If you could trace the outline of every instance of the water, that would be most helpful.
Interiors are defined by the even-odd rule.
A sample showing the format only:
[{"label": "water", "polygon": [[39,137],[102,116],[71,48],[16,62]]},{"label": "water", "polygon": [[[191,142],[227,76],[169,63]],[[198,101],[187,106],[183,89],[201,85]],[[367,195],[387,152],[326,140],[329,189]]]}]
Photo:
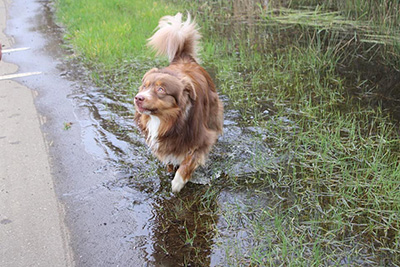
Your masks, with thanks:
[{"label": "water", "polygon": [[[112,198],[114,204],[105,208],[110,217],[101,222],[98,227],[106,228],[117,223],[120,227],[116,231],[104,230],[103,235],[117,235],[117,258],[129,259],[129,251],[138,250],[148,264],[158,266],[225,266],[231,256],[223,248],[227,246],[239,247],[243,255],[261,242],[269,244],[268,240],[259,240],[248,231],[253,219],[266,207],[283,212],[297,201],[290,186],[271,189],[259,188],[255,185],[246,185],[249,178],[259,175],[267,176],[273,179],[274,173],[279,171],[278,164],[287,161],[290,155],[282,153],[278,157],[268,141],[277,138],[263,128],[255,126],[243,121],[242,112],[234,108],[227,96],[221,95],[225,107],[224,132],[210,154],[210,159],[205,166],[197,170],[192,180],[179,195],[172,194],[170,188],[172,177],[165,169],[151,154],[133,121],[134,110],[132,90],[121,88],[112,82],[109,88],[95,87],[88,78],[91,69],[85,69],[78,63],[69,60],[62,67],[62,76],[75,82],[76,86],[73,93],[69,97],[77,107],[75,112],[82,130],[82,141],[87,152],[96,158],[107,161],[106,167],[115,170],[112,177],[107,177],[87,192],[77,194],[101,202],[103,196]],[[356,87],[349,86],[355,95],[366,99],[365,105],[383,105],[395,118],[398,113],[398,87],[400,83],[398,72],[387,66],[353,58],[350,62],[343,61],[338,70],[351,79],[368,79],[371,88],[376,89],[372,96]],[[256,12],[253,5],[248,11],[235,13],[233,23],[217,24],[216,30],[222,32],[233,32],[253,36],[256,42],[262,44],[264,39],[271,36],[254,16]],[[263,120],[290,128],[298,127],[285,116],[277,116],[268,102],[263,109]],[[277,47],[282,46],[297,29],[292,28],[278,33],[280,39],[276,38]],[[266,216],[258,219],[273,233],[275,223],[272,217]],[[234,179],[241,186],[239,190],[225,184],[227,179]],[[136,225],[130,228],[129,217],[120,216],[122,212],[135,218]],[[340,263],[363,262],[356,258],[344,258]],[[373,45],[367,44],[361,51],[368,51]],[[243,75],[251,75],[251,70],[242,70]],[[368,251],[363,251],[360,255],[368,255]],[[265,48],[260,45],[257,49],[261,51]],[[98,173],[104,173],[105,169],[99,169]],[[212,67],[206,66],[212,74]],[[234,10],[241,9],[239,4]],[[49,8],[45,14],[51,13]],[[269,239],[277,238],[271,235]],[[258,190],[258,194],[252,193]]]},{"label": "water", "polygon": [[[83,83],[71,97],[82,112],[80,122],[83,131],[82,136],[87,152],[97,157],[109,161],[118,171],[118,178],[103,184],[106,188],[123,196],[123,200],[117,203],[115,209],[126,209],[132,212],[138,220],[140,230],[126,235],[124,241],[143,251],[148,261],[158,266],[173,266],[191,264],[206,266],[224,263],[223,251],[213,250],[215,246],[213,229],[218,228],[219,217],[218,210],[220,205],[224,205],[236,199],[237,193],[226,191],[223,198],[216,195],[204,199],[210,184],[222,183],[226,176],[246,177],[255,173],[259,163],[254,160],[256,154],[262,154],[267,161],[271,151],[262,141],[267,134],[263,129],[254,127],[243,127],[237,122],[240,116],[238,111],[227,109],[224,124],[224,135],[220,137],[205,166],[196,170],[192,180],[178,196],[172,194],[170,188],[171,174],[167,173],[166,168],[153,157],[133,122],[134,107],[132,97],[124,93],[100,89]],[[213,202],[208,206],[202,207],[205,200]],[[227,98],[221,97],[226,102]]]},{"label": "water", "polygon": [[[132,94],[127,91],[104,89],[86,85],[82,85],[71,97],[78,106],[87,110],[90,120],[81,120],[84,141],[87,151],[93,155],[108,160],[118,171],[118,178],[110,182],[104,183],[104,187],[123,196],[123,200],[117,203],[114,209],[131,211],[138,220],[140,230],[127,233],[121,241],[141,251],[149,264],[157,266],[224,266],[230,259],[223,247],[240,247],[242,256],[251,257],[246,253],[259,244],[256,237],[251,235],[248,229],[252,219],[246,218],[237,219],[221,217],[221,214],[242,214],[250,207],[278,205],[284,212],[284,207],[290,203],[290,198],[295,198],[290,191],[286,192],[285,204],[276,199],[276,192],[267,192],[263,200],[250,197],[248,192],[223,189],[224,180],[233,177],[240,183],[246,183],[247,178],[256,175],[264,175],[273,171],[263,169],[269,160],[273,167],[290,156],[284,154],[277,157],[265,141],[272,136],[265,129],[249,125],[241,120],[241,112],[232,108],[227,97],[220,95],[225,105],[224,135],[220,137],[212,152],[206,166],[198,169],[193,178],[180,195],[176,196],[170,193],[170,182],[173,177],[167,173],[164,167],[153,157],[133,122],[134,107]],[[372,74],[371,87],[382,89],[383,94],[376,94],[371,99],[368,95],[365,105],[378,104],[388,105],[388,110],[395,115],[398,107],[396,92],[386,81],[396,82],[398,73],[394,70],[390,76],[380,77]],[[356,241],[353,246],[360,249],[360,258],[352,256],[334,260],[346,264],[357,263],[366,265],[368,252]],[[356,71],[370,77],[371,73],[362,71],[357,63],[338,70],[349,73],[349,77]],[[264,119],[278,120],[287,127],[297,127],[285,117],[271,118],[267,113]],[[209,185],[219,188],[216,195],[205,199]],[[372,72],[381,74],[385,68],[380,65],[375,65]],[[274,229],[273,218],[266,218],[265,224]],[[211,199],[212,203],[207,207],[203,207],[203,202]],[[247,214],[258,214],[256,208]],[[239,262],[229,262],[233,264],[244,264]],[[364,92],[354,91],[359,95]]]}]

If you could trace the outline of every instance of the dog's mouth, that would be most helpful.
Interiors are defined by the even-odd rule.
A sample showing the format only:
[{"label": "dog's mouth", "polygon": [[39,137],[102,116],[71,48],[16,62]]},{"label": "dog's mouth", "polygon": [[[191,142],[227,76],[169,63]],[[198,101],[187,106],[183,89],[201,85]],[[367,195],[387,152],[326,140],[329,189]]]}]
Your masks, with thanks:
[{"label": "dog's mouth", "polygon": [[149,115],[154,113],[157,109],[144,108],[141,104],[135,103],[137,105],[135,105],[138,112],[142,114],[146,114]]}]

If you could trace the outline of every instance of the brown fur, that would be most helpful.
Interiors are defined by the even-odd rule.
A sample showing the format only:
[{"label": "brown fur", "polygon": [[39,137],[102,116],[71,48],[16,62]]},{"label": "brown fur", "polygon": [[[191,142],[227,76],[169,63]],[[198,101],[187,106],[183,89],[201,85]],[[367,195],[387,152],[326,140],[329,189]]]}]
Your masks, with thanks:
[{"label": "brown fur", "polygon": [[[184,47],[192,43],[184,39],[183,44],[175,53],[169,66],[161,69],[152,69],[145,74],[138,94],[135,98],[136,109],[135,120],[139,128],[144,135],[154,154],[163,162],[169,165],[169,170],[174,170],[174,165],[178,168],[177,172],[183,178],[183,184],[187,182],[196,168],[204,163],[208,154],[222,131],[223,113],[223,106],[218,97],[214,83],[208,73],[196,62],[194,52],[188,54],[184,51],[196,51],[193,47]],[[148,126],[151,116],[156,116],[160,122],[155,140],[151,141],[152,134]],[[174,181],[172,190],[178,192],[181,188],[174,188]],[[179,180],[178,174],[174,177]]]}]

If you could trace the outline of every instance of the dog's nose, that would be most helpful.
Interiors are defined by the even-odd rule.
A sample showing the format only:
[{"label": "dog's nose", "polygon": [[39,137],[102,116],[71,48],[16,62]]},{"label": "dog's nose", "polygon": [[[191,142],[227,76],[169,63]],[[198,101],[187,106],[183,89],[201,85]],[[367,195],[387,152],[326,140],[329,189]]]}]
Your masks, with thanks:
[{"label": "dog's nose", "polygon": [[145,97],[142,95],[139,94],[135,96],[135,100],[141,102],[145,100]]}]

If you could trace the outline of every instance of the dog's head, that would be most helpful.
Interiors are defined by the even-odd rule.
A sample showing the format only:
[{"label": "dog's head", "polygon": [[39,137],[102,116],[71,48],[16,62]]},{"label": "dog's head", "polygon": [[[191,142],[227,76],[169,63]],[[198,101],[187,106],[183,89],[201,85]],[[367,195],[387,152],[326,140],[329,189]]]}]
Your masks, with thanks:
[{"label": "dog's head", "polygon": [[186,77],[180,77],[172,73],[164,72],[157,69],[152,69],[145,74],[142,80],[142,84],[139,89],[138,93],[135,97],[135,103],[136,109],[140,114],[153,115],[161,115],[169,113],[173,113],[175,114],[180,111],[186,111],[191,102],[196,99],[196,95],[192,82]]}]

